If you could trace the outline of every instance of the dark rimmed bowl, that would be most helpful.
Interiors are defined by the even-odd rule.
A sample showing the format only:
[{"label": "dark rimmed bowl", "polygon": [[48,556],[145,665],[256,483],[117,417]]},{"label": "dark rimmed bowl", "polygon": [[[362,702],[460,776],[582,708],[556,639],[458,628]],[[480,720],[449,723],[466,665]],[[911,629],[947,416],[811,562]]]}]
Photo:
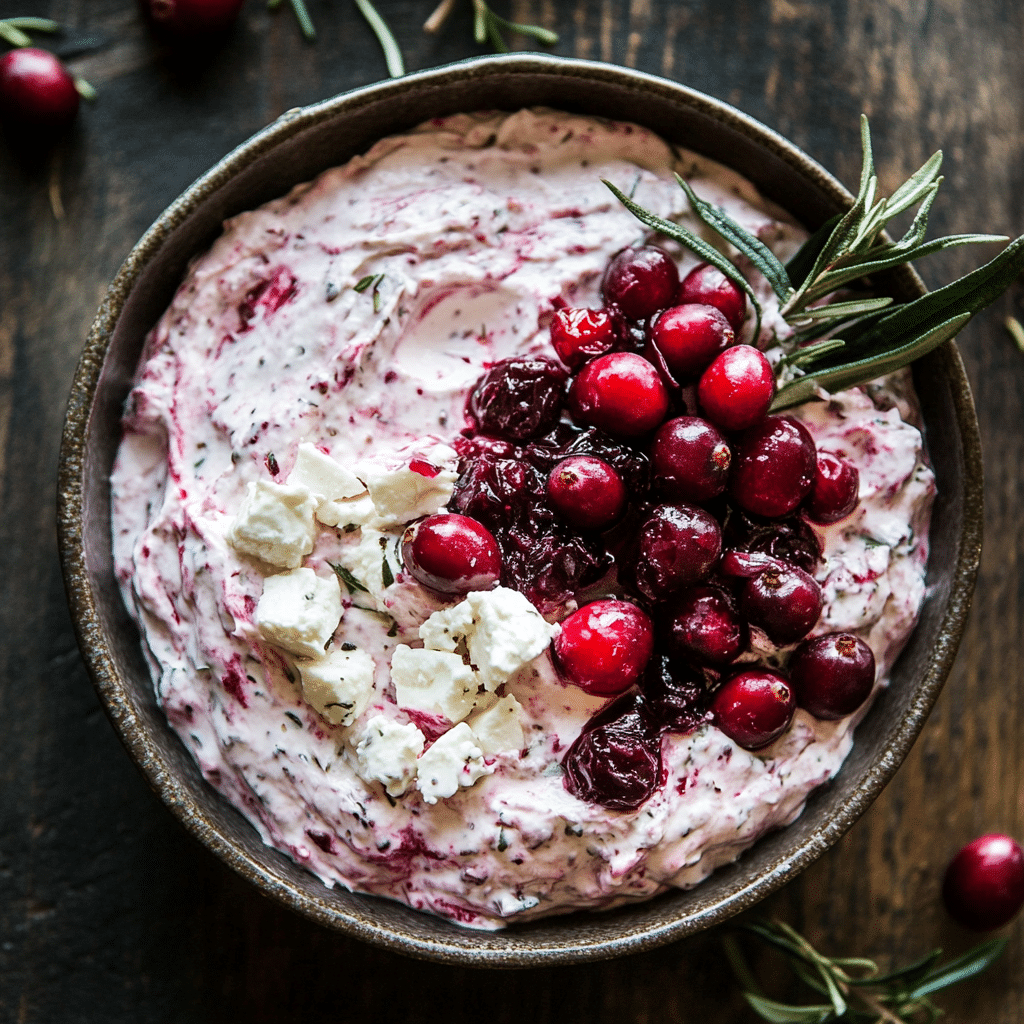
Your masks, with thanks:
[{"label": "dark rimmed bowl", "polygon": [[[796,823],[768,837],[692,891],[667,893],[643,903],[603,913],[576,913],[491,933],[470,931],[387,900],[330,890],[281,854],[263,845],[254,829],[205,781],[157,707],[136,630],[123,605],[112,570],[109,476],[119,436],[119,419],[146,334],[167,306],[190,258],[210,245],[225,218],[260,204],[367,149],[376,140],[436,116],[465,111],[540,105],[641,123],[674,143],[698,151],[737,170],[812,230],[852,199],[837,181],[785,139],[732,108],[680,85],[619,67],[540,55],[506,55],[472,60],[382,83],[286,114],[226,157],[171,204],[132,251],[112,284],[93,324],[72,388],[61,449],[59,487],[60,546],[66,585],[81,649],[114,727],[152,787],[194,835],[261,890],[316,921],[394,951],[448,963],[496,967],[517,967],[591,960],[638,952],[707,928],[758,902],[815,860],[848,830],[892,777],[922,727],[952,665],[965,625],[980,555],[982,504],[980,441],[968,381],[953,343],[935,350],[913,368],[940,492],[933,512],[927,597],[918,626],[893,672],[892,682],[858,729],[855,746],[835,781],[814,794]],[[887,286],[900,298],[922,293],[920,281],[909,271],[892,276]]]}]

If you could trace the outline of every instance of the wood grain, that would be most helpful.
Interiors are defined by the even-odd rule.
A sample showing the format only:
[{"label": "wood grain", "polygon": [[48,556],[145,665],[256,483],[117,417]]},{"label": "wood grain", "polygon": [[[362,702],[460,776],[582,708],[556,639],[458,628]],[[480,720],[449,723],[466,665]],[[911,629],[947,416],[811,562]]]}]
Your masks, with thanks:
[{"label": "wood grain", "polygon": [[[302,41],[286,8],[273,15],[253,0],[222,50],[204,59],[178,57],[153,42],[130,0],[0,0],[0,17],[28,13],[55,17],[70,28],[68,40],[99,36],[106,44],[71,61],[101,92],[57,151],[36,161],[0,143],[0,775],[0,1020],[24,1022],[277,1021],[325,1018],[413,1021],[655,1024],[752,1020],[735,992],[715,932],[644,955],[605,964],[507,974],[448,969],[400,958],[319,929],[263,899],[192,842],[150,793],[121,749],[93,694],[71,633],[55,552],[53,490],[63,406],[82,342],[103,289],[140,233],[179,191],[227,150],[286,109],[380,78],[387,72],[371,33],[350,3],[307,0],[320,34],[315,46]],[[1024,8],[1007,0],[720,0],[715,4],[661,0],[515,0],[496,9],[558,30],[561,54],[609,60],[672,77],[734,104],[787,135],[850,183],[858,170],[857,115],[870,113],[882,186],[890,188],[938,147],[946,151],[945,184],[933,217],[934,231],[1024,231],[1024,66],[1019,57]],[[942,868],[959,844],[989,829],[1024,835],[1024,719],[1022,629],[1024,359],[1001,329],[1006,313],[1024,314],[1020,285],[961,335],[983,432],[987,486],[986,545],[974,611],[955,670],[919,743],[877,803],[835,848],[764,907],[803,930],[827,951],[873,955],[889,965],[939,945],[956,953],[974,940],[947,921],[937,899]],[[1024,1019],[1024,923],[1017,920],[1007,954],[990,974],[940,998],[954,1020],[1010,1024]],[[435,37],[420,30],[435,0],[379,0],[413,70],[477,53],[466,1]],[[972,268],[987,252],[959,250],[932,258],[922,273],[934,285]]]}]

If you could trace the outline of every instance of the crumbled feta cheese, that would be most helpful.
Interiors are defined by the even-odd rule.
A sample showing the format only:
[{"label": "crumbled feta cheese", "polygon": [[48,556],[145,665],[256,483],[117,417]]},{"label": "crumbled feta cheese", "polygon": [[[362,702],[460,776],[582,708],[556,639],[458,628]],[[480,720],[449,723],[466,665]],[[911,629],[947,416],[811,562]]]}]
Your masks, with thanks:
[{"label": "crumbled feta cheese", "polygon": [[492,772],[494,768],[485,764],[482,751],[470,727],[463,721],[436,740],[432,746],[419,757],[417,768],[418,787],[425,801],[430,804],[436,803],[438,799],[453,796],[460,787],[471,787],[479,778]]},{"label": "crumbled feta cheese", "polygon": [[524,595],[509,588],[499,587],[492,590],[472,592],[461,602],[453,607],[436,612],[420,627],[419,634],[428,650],[456,652],[461,643],[465,643],[470,661],[488,691],[493,691],[516,671],[543,652],[560,627],[546,622]]},{"label": "crumbled feta cheese", "polygon": [[336,577],[320,578],[311,568],[299,568],[265,578],[263,592],[256,608],[255,621],[261,635],[269,642],[301,657],[320,658],[339,623],[342,613],[340,588]]},{"label": "crumbled feta cheese", "polygon": [[395,685],[397,703],[401,707],[441,714],[454,723],[461,721],[472,711],[480,684],[473,670],[463,662],[461,656],[453,653],[411,648],[404,644],[396,647],[391,664],[391,678]]},{"label": "crumbled feta cheese", "polygon": [[477,742],[484,754],[496,754],[506,751],[520,751],[524,745],[524,738],[520,718],[522,707],[513,695],[509,694],[498,701],[488,708],[472,716],[467,723],[472,730]]},{"label": "crumbled feta cheese", "polygon": [[390,577],[393,582],[403,568],[396,553],[396,544],[400,534],[383,532],[367,527],[362,527],[359,542],[342,549],[338,557],[340,562],[368,591],[367,599],[373,601],[379,610],[386,610],[379,596],[386,588],[384,576],[384,562],[387,561]]},{"label": "crumbled feta cheese", "polygon": [[311,492],[316,503],[315,517],[322,523],[329,526],[337,526],[345,514],[344,507],[349,500],[366,494],[366,488],[356,475],[311,443],[305,442],[299,445],[295,464],[288,478],[288,484],[304,486]]},{"label": "crumbled feta cheese", "polygon": [[356,749],[358,764],[357,772],[365,782],[381,782],[389,795],[396,797],[405,792],[417,774],[418,758],[423,749],[425,738],[413,723],[401,724],[379,714],[368,722],[358,742]]},{"label": "crumbled feta cheese", "polygon": [[356,468],[367,487],[381,525],[393,525],[404,524],[424,516],[436,513],[444,507],[451,497],[458,475],[456,468],[458,460],[457,453],[447,445],[437,444],[403,464],[389,465],[367,462]]},{"label": "crumbled feta cheese", "polygon": [[358,649],[353,651],[333,650],[325,657],[312,661],[298,662],[304,698],[319,714],[332,724],[348,726],[365,710],[373,693],[374,673],[375,666],[373,658],[366,652]]},{"label": "crumbled feta cheese", "polygon": [[303,557],[312,551],[317,533],[314,517],[315,502],[307,487],[299,485],[283,485],[263,480],[248,483],[246,497],[227,534],[228,540],[239,552],[256,557],[272,565],[293,570],[301,565]]}]

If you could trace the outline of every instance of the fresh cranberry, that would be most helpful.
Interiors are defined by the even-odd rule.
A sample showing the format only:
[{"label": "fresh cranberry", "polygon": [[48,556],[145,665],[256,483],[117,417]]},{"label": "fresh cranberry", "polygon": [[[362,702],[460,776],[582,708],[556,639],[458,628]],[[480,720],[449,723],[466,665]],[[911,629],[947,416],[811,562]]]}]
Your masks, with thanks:
[{"label": "fresh cranberry", "polygon": [[637,437],[657,427],[665,418],[669,405],[669,395],[656,369],[639,354],[626,352],[616,352],[601,356],[586,364],[573,381],[568,396],[569,411],[578,423],[595,426],[616,437]]},{"label": "fresh cranberry", "polygon": [[715,722],[719,729],[740,746],[749,750],[756,750],[766,746],[783,734],[791,722],[795,708],[795,702],[791,688],[782,676],[769,670],[753,669],[740,671],[725,682],[714,695],[711,708]]},{"label": "fresh cranberry", "polygon": [[850,633],[833,633],[807,640],[798,647],[788,665],[788,669],[798,705],[817,718],[824,720],[838,720],[856,711],[870,695],[875,682],[875,660],[871,647],[860,638]]},{"label": "fresh cranberry", "polygon": [[550,430],[560,417],[565,382],[568,376],[564,368],[553,360],[536,357],[513,357],[496,363],[477,383],[469,398],[468,411],[475,421],[479,432],[513,440],[524,440]]},{"label": "fresh cranberry", "polygon": [[561,631],[554,641],[553,647],[556,663],[569,681],[590,694],[608,696],[621,694],[637,681],[651,657],[654,643],[654,633],[651,621],[645,612],[630,602],[608,599],[593,602],[579,609],[562,622]]},{"label": "fresh cranberry", "polygon": [[736,441],[730,481],[730,492],[735,502],[747,512],[768,517],[781,517],[795,510],[810,491],[814,481],[816,458],[814,442],[806,428],[795,419],[781,416],[771,416],[745,431]]},{"label": "fresh cranberry", "polygon": [[823,598],[820,586],[808,573],[793,565],[777,561],[745,579],[739,590],[739,608],[749,622],[761,628],[775,645],[784,646],[803,639],[817,621],[823,605]]},{"label": "fresh cranberry", "polygon": [[726,487],[732,455],[729,446],[715,427],[707,421],[697,417],[683,416],[670,420],[662,425],[655,435],[651,450],[651,460],[656,482],[661,492],[666,498],[704,504],[722,493]]},{"label": "fresh cranberry", "polygon": [[1024,905],[1024,851],[1013,838],[1001,834],[987,834],[965,845],[951,861],[945,874],[942,891],[943,899],[949,914],[962,926],[979,931],[993,930],[1009,922]]},{"label": "fresh cranberry", "polygon": [[825,525],[840,521],[852,513],[857,506],[859,489],[859,474],[857,468],[847,461],[827,452],[818,452],[813,484],[805,506],[808,519],[815,523]]},{"label": "fresh cranberry", "polygon": [[661,769],[659,731],[652,729],[640,695],[628,694],[618,699],[588,722],[581,734],[568,750],[563,761],[565,788],[579,799],[595,803],[613,810],[630,811],[637,809],[654,793],[660,781]]},{"label": "fresh cranberry", "polygon": [[573,370],[577,369],[589,360],[610,351],[619,339],[614,319],[609,311],[583,308],[569,308],[555,312],[550,327],[552,344],[561,361]]},{"label": "fresh cranberry", "polygon": [[658,315],[649,328],[650,343],[656,346],[672,376],[678,380],[694,379],[700,376],[716,357],[735,342],[734,330],[721,312],[711,305],[689,303],[667,309]]},{"label": "fresh cranberry", "polygon": [[244,0],[141,0],[142,5],[155,29],[162,34],[176,38],[192,40],[221,35],[229,29],[236,19]]},{"label": "fresh cranberry", "polygon": [[79,96],[73,78],[64,66],[53,54],[40,49],[26,47],[13,50],[0,57],[0,117],[17,128],[46,135],[55,134],[68,128],[75,118],[79,107]]},{"label": "fresh cranberry", "polygon": [[739,614],[732,598],[723,588],[711,585],[698,585],[684,591],[670,600],[664,612],[666,643],[669,652],[678,658],[694,660],[701,664],[717,667],[722,667],[732,662],[746,649],[749,639],[747,626]]},{"label": "fresh cranberry", "polygon": [[694,731],[709,719],[705,690],[701,676],[692,668],[661,653],[654,657],[649,664],[641,680],[640,685],[649,719],[662,731],[685,733]]},{"label": "fresh cranberry", "polygon": [[627,577],[641,594],[652,600],[659,600],[684,587],[700,581],[708,576],[721,551],[721,532],[718,522],[704,510],[688,504],[663,504],[654,507],[640,523],[631,554],[624,568]]},{"label": "fresh cranberry", "polygon": [[711,264],[702,263],[691,270],[683,280],[680,286],[678,297],[679,303],[703,303],[714,307],[722,312],[735,332],[739,331],[746,317],[746,295],[737,285]]},{"label": "fresh cranberry", "polygon": [[633,320],[645,320],[674,303],[679,286],[678,268],[667,252],[655,246],[645,245],[620,251],[610,262],[603,277],[602,290],[606,302],[615,305],[624,315]]},{"label": "fresh cranberry", "polygon": [[736,345],[723,351],[702,374],[698,387],[698,398],[700,406],[707,418],[720,428],[727,431],[743,430],[761,421],[767,413],[775,394],[775,379],[771,364],[759,350],[750,345]]},{"label": "fresh cranberry", "polygon": [[403,537],[402,556],[406,570],[424,586],[443,594],[463,594],[476,590],[488,590],[497,583],[501,574],[501,554],[496,540],[491,531],[475,520],[459,514],[441,513],[426,518],[408,527]]},{"label": "fresh cranberry", "polygon": [[583,530],[600,530],[610,525],[620,517],[626,506],[627,492],[622,480],[611,466],[599,459],[589,456],[575,456],[556,464],[548,479],[547,492],[553,506],[574,525]]},{"label": "fresh cranberry", "polygon": [[766,520],[748,515],[740,509],[729,507],[723,525],[723,548],[745,552],[759,552],[796,565],[813,575],[821,561],[822,545],[817,534],[802,517],[795,515],[782,519]]}]

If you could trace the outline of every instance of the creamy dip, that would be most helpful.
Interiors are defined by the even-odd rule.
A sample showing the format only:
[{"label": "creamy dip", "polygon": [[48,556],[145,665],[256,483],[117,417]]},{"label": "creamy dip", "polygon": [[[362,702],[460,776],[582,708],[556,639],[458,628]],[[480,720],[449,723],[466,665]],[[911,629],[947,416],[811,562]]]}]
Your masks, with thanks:
[{"label": "creamy dip", "polygon": [[[692,887],[767,831],[793,821],[811,790],[833,777],[850,749],[856,716],[824,723],[799,710],[788,732],[766,749],[748,753],[712,725],[661,740],[665,783],[635,812],[614,811],[576,798],[564,788],[560,759],[604,700],[560,683],[545,645],[557,627],[516,605],[515,592],[494,600],[495,630],[479,642],[494,683],[465,721],[397,700],[391,665],[442,634],[423,623],[461,603],[430,592],[405,573],[396,546],[406,522],[443,507],[455,476],[451,442],[463,427],[466,392],[490,363],[513,354],[551,354],[548,326],[555,305],[598,306],[600,277],[611,255],[640,238],[639,226],[600,183],[606,177],[655,213],[698,229],[672,171],[787,258],[806,236],[733,173],[634,126],[545,111],[448,117],[380,142],[367,153],[253,212],[232,219],[211,251],[197,260],[148,341],[126,412],[112,486],[115,569],[128,607],[138,621],[160,704],[207,779],[251,821],[264,839],[331,885],[383,895],[475,928],[649,897],[670,886]],[[908,374],[869,389],[847,392],[797,410],[820,448],[850,458],[860,473],[860,505],[851,517],[822,530],[824,611],[814,633],[853,631],[871,643],[882,686],[923,602],[932,475],[926,462]],[[317,493],[299,462],[320,452],[341,470],[335,494]],[[762,347],[786,330],[769,287],[750,273],[765,310]],[[356,680],[353,700],[338,701],[319,679],[329,658]],[[312,608],[308,617],[286,622],[290,600]],[[683,274],[696,258],[674,249]],[[283,520],[308,524],[285,538]],[[511,717],[480,719],[499,704]],[[762,636],[761,656],[780,658]]]}]

